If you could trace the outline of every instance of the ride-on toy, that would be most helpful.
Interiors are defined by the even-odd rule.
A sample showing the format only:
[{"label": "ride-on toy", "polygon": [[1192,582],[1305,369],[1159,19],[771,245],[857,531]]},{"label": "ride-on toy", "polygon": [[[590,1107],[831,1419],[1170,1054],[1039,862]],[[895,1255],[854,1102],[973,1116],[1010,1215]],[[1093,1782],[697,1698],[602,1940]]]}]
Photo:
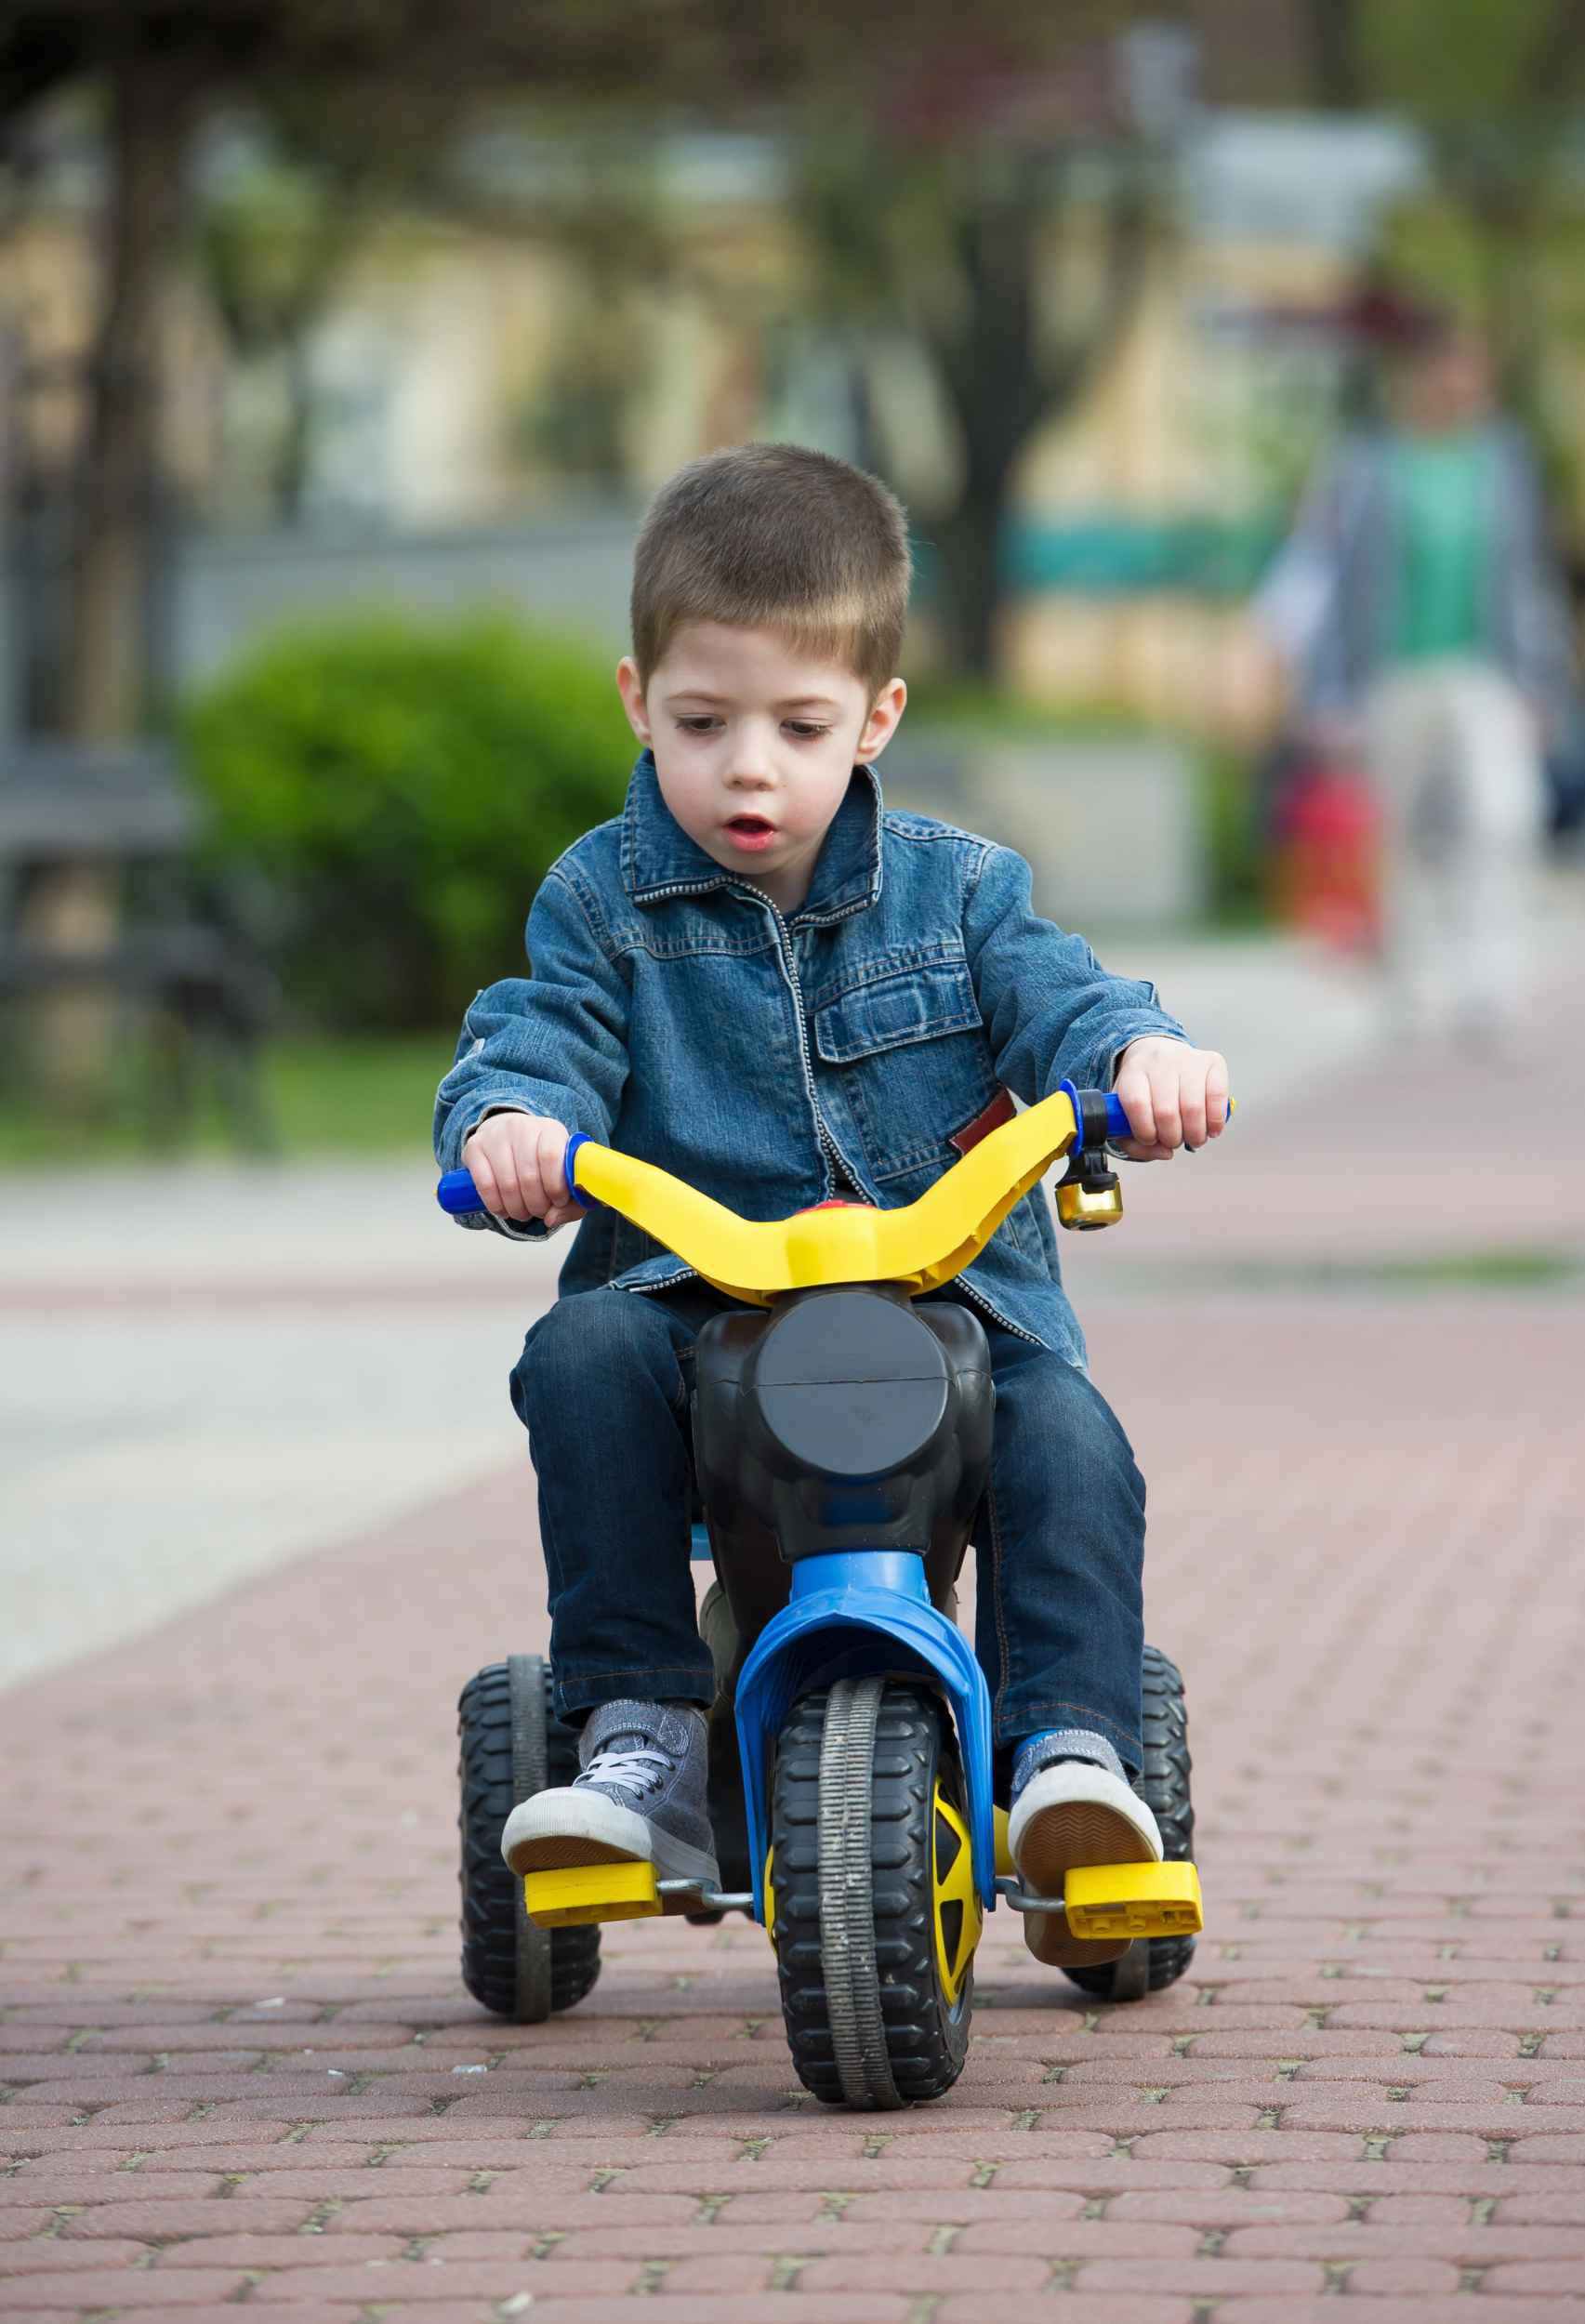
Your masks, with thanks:
[{"label": "ride-on toy", "polygon": [[[955,1584],[989,1472],[994,1393],[987,1340],[975,1314],[958,1302],[912,1303],[967,1266],[1053,1159],[1070,1156],[1056,1201],[1064,1226],[1107,1226],[1122,1209],[1104,1140],[1129,1132],[1118,1100],[1066,1084],[990,1132],[909,1207],[826,1203],[776,1221],[751,1222],[658,1169],[573,1134],[564,1168],[575,1200],[612,1205],[750,1313],[723,1311],[699,1332],[692,1425],[699,1502],[693,1555],[713,1558],[716,1576],[700,1613],[719,1686],[710,1722],[709,1802],[723,1884],[716,1891],[657,1877],[650,1863],[607,1862],[513,1877],[498,1854],[503,1825],[517,1801],[577,1775],[575,1736],[554,1719],[544,1659],[520,1656],[479,1672],[461,1695],[463,1977],[477,2000],[522,2022],[578,2001],[598,1975],[599,1922],[667,1912],[710,1921],[740,1909],[769,1929],[793,2061],[804,2086],[827,2102],[881,2109],[943,2094],[962,2070],[971,2024],[973,1957],[987,1910],[1065,1911],[1074,1934],[1128,1944],[1118,1960],[1064,1973],[1090,1993],[1132,2000],[1182,1975],[1201,1924],[1182,1680],[1166,1657],[1145,1648],[1143,1794],[1158,1820],[1167,1860],[1072,1869],[1059,1899],[1023,1893],[1006,1847],[1006,1813],[993,1806],[990,1709],[985,1677],[955,1620]],[[453,1212],[482,1208],[466,1170],[442,1179],[439,1200]]]}]

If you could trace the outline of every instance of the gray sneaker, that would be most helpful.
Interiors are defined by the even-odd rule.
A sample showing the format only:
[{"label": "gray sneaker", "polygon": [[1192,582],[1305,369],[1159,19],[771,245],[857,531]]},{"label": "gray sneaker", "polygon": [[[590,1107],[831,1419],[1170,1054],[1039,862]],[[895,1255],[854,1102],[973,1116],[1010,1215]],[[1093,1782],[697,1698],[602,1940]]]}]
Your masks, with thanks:
[{"label": "gray sneaker", "polygon": [[[1128,1784],[1119,1758],[1103,1737],[1079,1730],[1045,1731],[1027,1739],[1015,1761],[1007,1841],[1025,1890],[1051,1898],[1062,1893],[1066,1872],[1076,1866],[1162,1861],[1163,1843],[1153,1812]],[[1103,1964],[1121,1958],[1127,1944],[1072,1935],[1065,1912],[1024,1914],[1025,1947],[1043,1963],[1063,1968]]]},{"label": "gray sneaker", "polygon": [[693,1704],[618,1699],[592,1711],[579,1736],[580,1775],[570,1787],[542,1790],[514,1807],[502,1834],[502,1855],[515,1875],[615,1860],[653,1861],[658,1879],[683,1879],[719,1887],[719,1869],[707,1806],[707,1731],[705,1712]]}]

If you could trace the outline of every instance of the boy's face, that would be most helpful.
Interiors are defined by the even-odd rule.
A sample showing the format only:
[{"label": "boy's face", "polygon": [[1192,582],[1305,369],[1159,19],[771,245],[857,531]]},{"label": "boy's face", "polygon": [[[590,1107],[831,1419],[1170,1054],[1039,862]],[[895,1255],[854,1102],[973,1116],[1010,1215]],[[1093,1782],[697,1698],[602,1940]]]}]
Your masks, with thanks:
[{"label": "boy's face", "polygon": [[878,756],[903,713],[907,689],[893,678],[871,705],[864,682],[847,667],[802,657],[777,630],[700,622],[681,626],[643,687],[630,656],[618,667],[617,682],[634,733],[653,749],[661,793],[675,820],[716,863],[752,880],[786,913],[804,900],[826,831],[846,794],[852,766]]}]

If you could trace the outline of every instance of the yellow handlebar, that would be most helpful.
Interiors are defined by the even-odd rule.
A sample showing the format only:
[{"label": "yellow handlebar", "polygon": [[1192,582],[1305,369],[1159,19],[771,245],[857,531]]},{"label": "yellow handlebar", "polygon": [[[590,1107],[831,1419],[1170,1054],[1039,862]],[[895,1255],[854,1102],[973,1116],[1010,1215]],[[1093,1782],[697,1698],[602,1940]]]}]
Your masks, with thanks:
[{"label": "yellow handlebar", "polygon": [[751,1221],[654,1166],[585,1139],[578,1142],[572,1165],[577,1187],[625,1215],[728,1297],[762,1306],[788,1289],[850,1282],[900,1282],[913,1297],[948,1281],[971,1262],[1021,1197],[1074,1142],[1077,1128],[1069,1097],[1059,1089],[983,1138],[915,1202],[888,1211],[859,1206],[806,1210],[773,1221]]}]

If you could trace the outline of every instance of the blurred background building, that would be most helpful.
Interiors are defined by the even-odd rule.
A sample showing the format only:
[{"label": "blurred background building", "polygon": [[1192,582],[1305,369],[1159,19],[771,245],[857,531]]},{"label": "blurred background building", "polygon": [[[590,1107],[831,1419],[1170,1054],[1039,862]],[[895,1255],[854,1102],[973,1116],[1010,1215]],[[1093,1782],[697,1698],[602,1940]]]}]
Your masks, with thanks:
[{"label": "blurred background building", "polygon": [[[995,35],[966,35],[944,8],[853,32],[840,15],[643,0],[623,12],[239,0],[219,10],[166,0],[15,0],[0,30],[0,863],[15,957],[6,1006],[56,1010],[38,953],[111,960],[150,910],[130,794],[170,786],[188,870],[201,833],[228,897],[182,905],[194,928],[224,921],[261,971],[210,996],[205,1023],[258,1020],[274,977],[286,1032],[425,1030],[452,1019],[469,975],[507,968],[527,895],[558,845],[620,800],[629,748],[603,675],[625,644],[629,545],[648,491],[693,453],[758,434],[815,443],[885,475],[910,507],[919,567],[908,673],[917,699],[887,767],[892,796],[996,829],[1032,856],[1045,909],[1082,925],[1257,922],[1277,910],[1347,941],[1369,942],[1368,819],[1336,799],[1293,816],[1284,679],[1249,606],[1322,448],[1372,404],[1376,359],[1409,315],[1447,311],[1481,328],[1543,462],[1556,553],[1581,566],[1580,63],[1564,0],[1275,0],[999,11]],[[33,807],[42,785],[100,835],[69,860]],[[458,812],[463,792],[511,795],[507,822]],[[136,989],[157,1015],[181,981],[153,966]],[[394,733],[416,653],[426,678]],[[86,1054],[93,1002],[71,1000]]]}]

